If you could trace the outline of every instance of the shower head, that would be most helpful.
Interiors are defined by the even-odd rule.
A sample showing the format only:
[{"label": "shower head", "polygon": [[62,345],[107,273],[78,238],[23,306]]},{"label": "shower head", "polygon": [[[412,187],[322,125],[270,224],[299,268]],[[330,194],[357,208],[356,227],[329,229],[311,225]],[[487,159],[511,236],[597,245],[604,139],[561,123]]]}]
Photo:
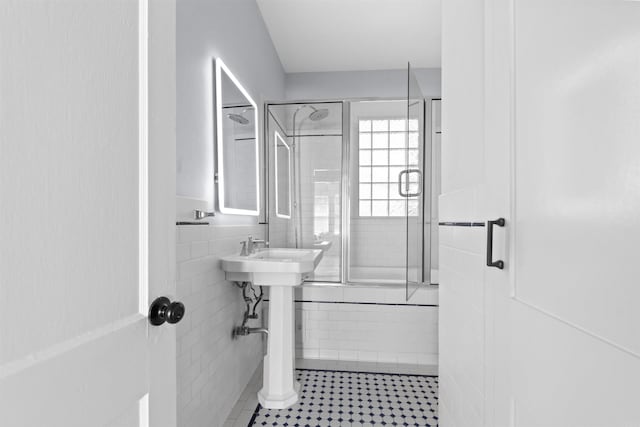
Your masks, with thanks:
[{"label": "shower head", "polygon": [[299,124],[300,127],[307,118],[315,122],[320,121],[326,118],[329,114],[329,110],[325,108],[318,109],[313,106],[308,104],[305,104],[298,107],[293,114],[292,124],[294,141],[291,143],[295,144],[296,123],[298,123],[296,120],[298,113],[305,108],[309,108],[312,110],[310,114],[302,119]]},{"label": "shower head", "polygon": [[249,124],[249,120],[241,114],[231,113],[227,113],[227,118],[241,125],[245,125]]},{"label": "shower head", "polygon": [[319,121],[325,119],[329,114],[329,110],[325,108],[319,109],[314,108],[316,107],[308,106],[313,109],[309,116],[308,116],[310,120],[315,121]]}]

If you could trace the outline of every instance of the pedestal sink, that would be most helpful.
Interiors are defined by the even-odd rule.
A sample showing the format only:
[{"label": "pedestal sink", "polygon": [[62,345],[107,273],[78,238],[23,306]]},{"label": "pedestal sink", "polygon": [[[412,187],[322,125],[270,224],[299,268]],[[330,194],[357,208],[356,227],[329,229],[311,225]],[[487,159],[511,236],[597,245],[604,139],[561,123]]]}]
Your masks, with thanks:
[{"label": "pedestal sink", "polygon": [[272,248],[262,250],[247,256],[235,255],[222,258],[222,268],[225,272],[227,281],[251,282],[255,285],[269,286],[269,329],[267,354],[264,359],[264,372],[263,387],[258,393],[258,399],[263,408],[284,409],[298,402],[299,384],[295,381],[294,370],[295,356],[294,352],[295,340],[294,320],[295,316],[293,288],[301,284],[306,276],[312,273],[322,258],[323,251],[319,249],[280,249]]}]

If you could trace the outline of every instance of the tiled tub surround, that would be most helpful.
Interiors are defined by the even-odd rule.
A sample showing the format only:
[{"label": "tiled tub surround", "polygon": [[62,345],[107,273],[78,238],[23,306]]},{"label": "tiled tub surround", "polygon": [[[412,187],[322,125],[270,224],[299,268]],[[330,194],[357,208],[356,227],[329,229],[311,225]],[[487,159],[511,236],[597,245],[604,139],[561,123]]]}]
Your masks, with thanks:
[{"label": "tiled tub surround", "polygon": [[[405,290],[403,286],[328,286],[306,285],[296,289],[296,356],[300,358],[385,363],[403,365],[438,365],[438,287],[429,287],[418,290],[407,304],[405,300]],[[266,302],[264,308],[266,317],[268,306]]]},{"label": "tiled tub surround", "polygon": [[[187,309],[185,317],[177,326],[178,427],[209,427],[222,426],[263,357],[262,335],[255,335],[232,339],[232,329],[241,323],[245,307],[240,290],[233,284],[226,281],[218,260],[223,256],[239,252],[239,243],[250,235],[256,238],[264,238],[264,225],[235,225],[177,226],[177,299],[183,301]],[[262,320],[252,320],[250,326],[261,325]]]}]

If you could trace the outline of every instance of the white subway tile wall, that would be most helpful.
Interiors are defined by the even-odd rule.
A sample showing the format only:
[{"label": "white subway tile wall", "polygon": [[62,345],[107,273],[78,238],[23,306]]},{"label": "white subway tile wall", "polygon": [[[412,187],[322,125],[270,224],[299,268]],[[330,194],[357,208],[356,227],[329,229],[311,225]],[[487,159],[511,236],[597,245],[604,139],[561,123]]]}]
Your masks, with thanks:
[{"label": "white subway tile wall", "polygon": [[[263,357],[262,336],[232,338],[232,329],[241,323],[244,310],[244,306],[240,289],[225,280],[224,273],[220,268],[220,257],[238,252],[240,247],[238,243],[251,235],[257,238],[264,238],[264,225],[208,226],[177,226],[177,299],[183,301],[187,309],[185,317],[177,326],[177,373],[178,427],[203,427],[222,426]],[[261,324],[260,320],[251,323]]]},{"label": "white subway tile wall", "polygon": [[[306,359],[316,359],[416,365],[438,365],[438,292],[436,287],[418,290],[411,301],[411,305],[406,305],[404,287],[326,286],[303,286],[296,291],[296,300],[313,302],[296,302],[296,357]],[[265,316],[269,305],[265,304]]]},{"label": "white subway tile wall", "polygon": [[[440,386],[440,417],[452,426],[473,425],[475,421],[483,417],[482,391],[486,385],[483,377],[485,358],[476,356],[484,353],[484,290],[482,280],[478,281],[483,275],[486,231],[484,227],[464,227],[444,226],[439,229],[441,301],[442,301],[440,339],[442,354],[440,369],[441,381]],[[464,189],[449,192],[440,196],[440,215],[446,221],[467,221],[479,218],[477,206],[478,195],[474,189]],[[449,406],[453,402],[463,402],[463,405]],[[455,335],[446,332],[456,330]]]},{"label": "white subway tile wall", "polygon": [[406,220],[394,218],[351,218],[351,239],[350,243],[351,265],[355,267],[405,267],[406,261]]}]

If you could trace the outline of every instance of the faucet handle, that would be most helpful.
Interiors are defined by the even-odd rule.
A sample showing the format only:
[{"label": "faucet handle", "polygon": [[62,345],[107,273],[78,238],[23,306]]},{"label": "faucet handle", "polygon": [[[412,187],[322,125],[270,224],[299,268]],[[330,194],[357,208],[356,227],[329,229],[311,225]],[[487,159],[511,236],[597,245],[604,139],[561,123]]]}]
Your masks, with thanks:
[{"label": "faucet handle", "polygon": [[199,210],[195,209],[197,210],[194,210],[194,217],[196,220],[200,220],[204,219],[208,217],[213,217],[215,216],[215,212],[210,212]]},{"label": "faucet handle", "polygon": [[248,256],[247,246],[247,242],[245,241],[241,241],[240,244],[242,245],[241,249],[240,256]]}]

